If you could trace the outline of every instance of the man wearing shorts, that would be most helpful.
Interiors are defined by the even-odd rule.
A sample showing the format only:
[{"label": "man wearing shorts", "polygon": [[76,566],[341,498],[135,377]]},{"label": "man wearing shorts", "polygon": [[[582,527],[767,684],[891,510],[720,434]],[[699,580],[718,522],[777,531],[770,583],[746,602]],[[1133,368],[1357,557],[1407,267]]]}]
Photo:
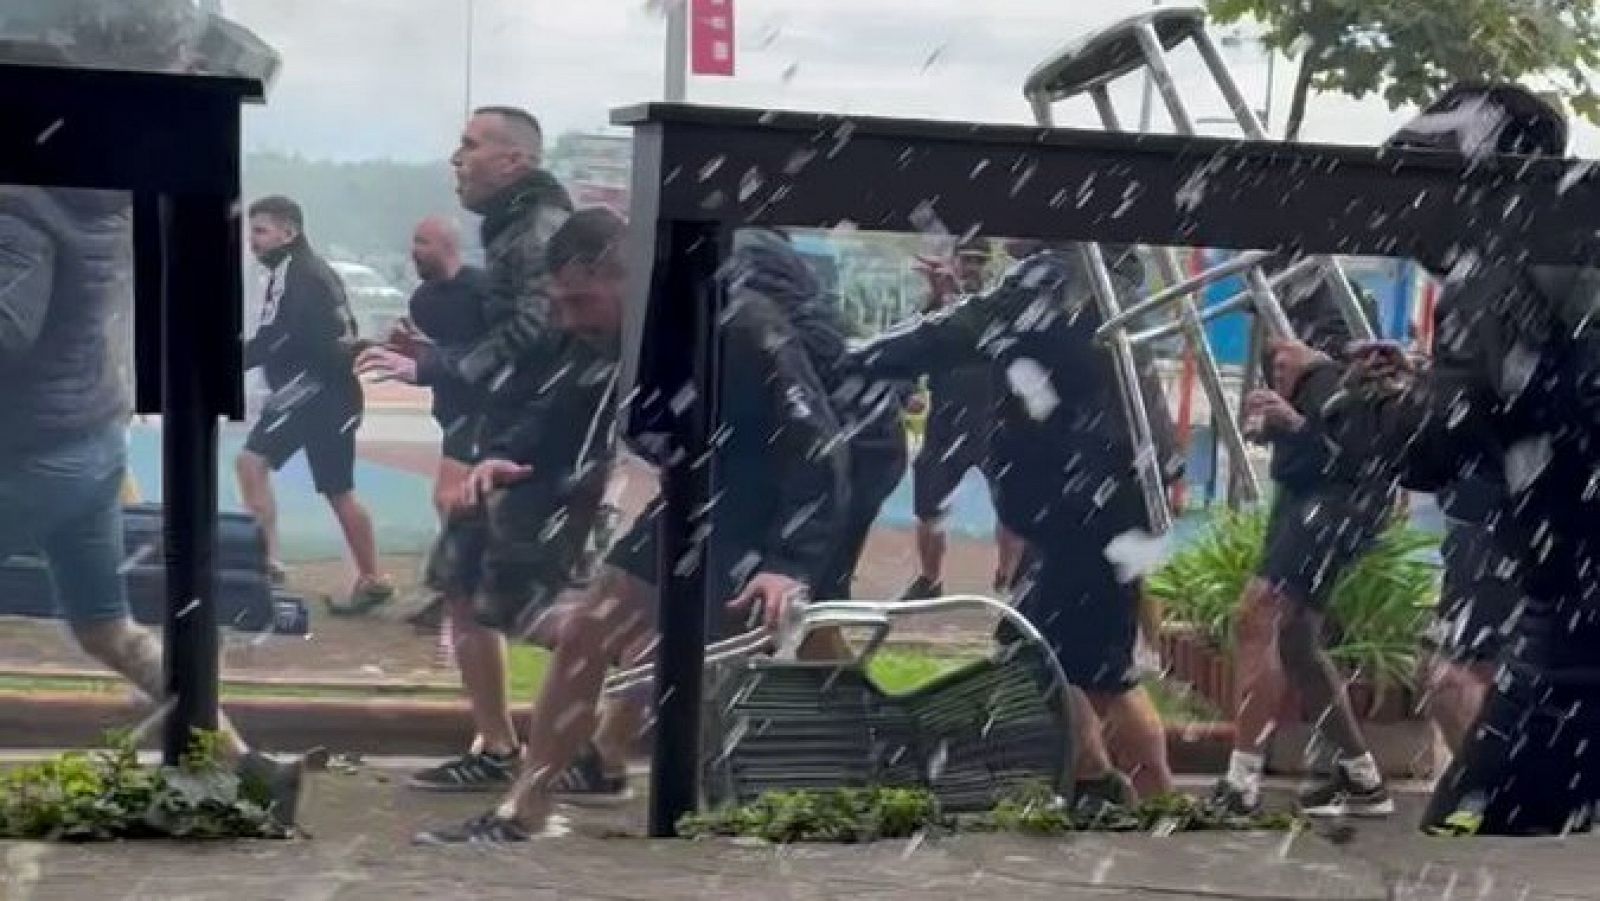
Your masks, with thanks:
[{"label": "man wearing shorts", "polygon": [[[473,466],[492,458],[483,456],[496,441],[526,447],[546,424],[543,417],[551,402],[537,381],[548,373],[551,352],[545,249],[572,211],[571,199],[558,180],[543,168],[543,131],[535,116],[517,107],[487,107],[476,110],[466,123],[451,162],[462,208],[481,216],[480,233],[485,252],[487,283],[480,299],[484,330],[478,339],[461,343],[428,340],[415,332],[398,331],[388,347],[365,350],[356,364],[362,372],[430,386],[470,400],[477,410],[471,439],[455,449]],[[535,483],[482,504],[462,491],[445,498],[448,523],[430,557],[426,580],[451,622],[457,663],[477,735],[466,754],[414,774],[409,784],[422,790],[500,790],[510,783],[519,745],[508,698],[507,632],[532,626],[515,615],[534,585],[555,586],[566,576],[553,573],[567,534],[560,529],[538,548],[519,548],[519,543],[540,533],[534,523],[557,515],[559,506],[538,510],[540,501],[554,503],[558,493],[553,473],[540,473]],[[536,559],[531,570],[517,559],[525,552]],[[499,447],[512,458],[499,461],[516,466],[514,448]],[[557,421],[558,434],[573,426]]]},{"label": "man wearing shorts", "polygon": [[256,518],[264,534],[274,578],[282,579],[276,502],[270,476],[303,450],[317,492],[326,499],[339,523],[358,573],[347,602],[329,602],[333,613],[361,613],[392,598],[393,586],[379,571],[375,535],[370,515],[354,493],[355,443],[365,400],[351,364],[356,327],[343,287],[334,271],[314,252],[305,233],[304,215],[299,205],[284,196],[259,199],[249,208],[250,248],[269,274],[259,327],[243,350],[246,369],[261,368],[271,393],[235,464],[243,503]]},{"label": "man wearing shorts", "polygon": [[[990,464],[989,442],[994,429],[995,377],[986,364],[927,374],[929,405],[923,443],[913,463],[913,499],[920,573],[902,595],[906,601],[937,597],[943,593],[942,567],[949,543],[945,531],[950,499],[970,471],[979,471],[994,491],[994,473]],[[945,265],[924,261],[924,271],[931,284],[925,315],[934,313],[959,299],[982,291],[988,255],[983,243],[971,242],[957,250],[953,272]],[[1019,539],[999,523],[995,531],[998,559],[992,586],[997,593],[1005,593],[1017,569],[1022,550]]]},{"label": "man wearing shorts", "polygon": [[[47,569],[53,601],[74,641],[94,660],[122,677],[153,704],[167,697],[162,641],[132,617],[123,570],[128,558],[121,495],[127,468],[127,429],[132,409],[131,356],[134,297],[132,197],[126,192],[0,185],[0,395],[0,562],[18,554],[38,555]],[[188,0],[145,0],[139,3],[107,4],[92,17],[72,4],[42,5],[40,41],[15,40],[14,49],[46,51],[58,63],[178,72],[190,65],[196,10]],[[272,816],[286,825],[294,824],[304,762],[280,763],[250,748],[219,710],[220,752],[241,777],[269,791]],[[62,31],[74,39],[70,52],[55,52],[57,34]]]},{"label": "man wearing shorts", "polygon": [[[709,533],[698,562],[735,609],[754,608],[769,627],[782,623],[789,605],[828,569],[844,508],[846,472],[837,425],[824,392],[780,308],[769,298],[754,293],[730,303],[721,329],[726,373],[718,431],[727,437],[718,447],[719,500],[709,513]],[[589,742],[604,745],[596,730],[598,704],[606,671],[614,663],[641,659],[654,635],[660,574],[656,540],[658,508],[643,515],[616,545],[582,599],[553,616],[554,656],[531,716],[518,780],[500,806],[459,826],[425,832],[416,837],[424,844],[523,842],[544,828],[553,800]],[[577,214],[551,243],[552,307],[557,324],[595,344],[618,348],[626,283],[623,221],[596,209]],[[664,464],[671,458],[661,438],[672,433],[670,418],[683,413],[666,399],[646,398],[630,419],[645,457]],[[712,615],[712,632],[741,630],[737,617]],[[629,703],[629,716],[641,717],[644,708]],[[618,750],[600,747],[615,762]]]},{"label": "man wearing shorts", "polygon": [[[1289,688],[1298,692],[1305,721],[1316,724],[1336,755],[1335,766],[1302,793],[1298,805],[1309,816],[1385,816],[1395,808],[1352,710],[1342,679],[1322,643],[1328,606],[1337,581],[1369,549],[1394,516],[1395,488],[1392,478],[1348,464],[1336,467],[1323,435],[1276,392],[1262,388],[1246,398],[1246,431],[1274,446],[1271,472],[1275,487],[1260,568],[1247,587],[1237,615],[1235,741],[1227,773],[1214,787],[1211,802],[1226,813],[1245,816],[1259,809],[1266,746]],[[1332,353],[1343,353],[1350,335],[1328,287],[1320,282],[1309,289],[1284,293],[1285,310],[1299,335]]]},{"label": "man wearing shorts", "polygon": [[[1121,800],[1125,787],[1108,756],[1105,736],[1115,736],[1116,763],[1149,796],[1171,791],[1172,781],[1160,719],[1141,684],[1134,656],[1138,632],[1139,580],[1122,578],[1105,551],[1118,535],[1151,529],[1136,479],[1131,434],[1124,419],[1113,359],[1092,337],[1100,320],[1077,246],[1032,248],[1018,242],[1020,261],[994,288],[874,339],[856,354],[869,373],[880,378],[906,378],[967,365],[986,365],[1001,389],[991,448],[996,469],[996,507],[1001,522],[1026,542],[1028,564],[1014,588],[1017,608],[1043,633],[1066,673],[1077,735],[1079,796]],[[1120,289],[1131,292],[1142,274],[1136,258],[1118,254],[1114,277]]]}]

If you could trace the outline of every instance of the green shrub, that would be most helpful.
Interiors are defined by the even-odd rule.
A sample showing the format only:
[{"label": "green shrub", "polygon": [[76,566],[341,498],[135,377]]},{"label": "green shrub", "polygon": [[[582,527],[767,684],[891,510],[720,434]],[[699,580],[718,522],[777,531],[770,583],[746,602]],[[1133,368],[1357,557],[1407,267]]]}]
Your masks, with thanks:
[{"label": "green shrub", "polygon": [[48,761],[22,766],[0,774],[0,839],[87,841],[153,837],[194,839],[213,838],[284,838],[288,833],[268,814],[268,801],[260,787],[246,783],[216,762],[217,736],[200,734],[180,767],[153,769],[140,766],[133,741],[127,736],[111,736],[105,749],[93,752],[70,752]]},{"label": "green shrub", "polygon": [[[1345,669],[1365,675],[1378,685],[1413,685],[1417,670],[1418,642],[1436,596],[1436,570],[1417,555],[1437,544],[1436,539],[1399,519],[1381,534],[1373,550],[1342,575],[1333,590],[1330,612],[1334,633],[1330,638],[1330,653]],[[1232,648],[1234,618],[1244,587],[1260,565],[1267,520],[1265,508],[1240,512],[1224,510],[1214,515],[1204,534],[1156,571],[1147,582],[1147,590],[1162,602],[1168,622],[1187,624],[1219,648]]]}]

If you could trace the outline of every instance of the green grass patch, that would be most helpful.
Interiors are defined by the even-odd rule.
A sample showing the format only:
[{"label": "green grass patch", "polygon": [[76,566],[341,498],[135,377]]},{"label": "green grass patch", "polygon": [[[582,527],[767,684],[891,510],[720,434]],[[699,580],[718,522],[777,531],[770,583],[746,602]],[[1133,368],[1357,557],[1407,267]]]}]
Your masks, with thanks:
[{"label": "green grass patch", "polygon": [[[461,696],[454,684],[345,686],[243,683],[224,681],[222,688],[223,699],[282,698],[316,700],[368,700],[374,697],[413,700],[453,700]],[[887,648],[877,653],[869,663],[869,676],[886,694],[901,695],[915,690],[980,657],[976,654],[941,653],[915,649]],[[128,684],[113,676],[95,677],[67,676],[0,676],[0,693],[23,694],[64,693],[122,697],[128,693]],[[512,647],[509,660],[512,703],[521,705],[534,698],[547,673],[550,656],[544,649],[521,646]],[[1156,682],[1147,686],[1165,722],[1176,723],[1216,720],[1219,714],[1196,695]]]}]

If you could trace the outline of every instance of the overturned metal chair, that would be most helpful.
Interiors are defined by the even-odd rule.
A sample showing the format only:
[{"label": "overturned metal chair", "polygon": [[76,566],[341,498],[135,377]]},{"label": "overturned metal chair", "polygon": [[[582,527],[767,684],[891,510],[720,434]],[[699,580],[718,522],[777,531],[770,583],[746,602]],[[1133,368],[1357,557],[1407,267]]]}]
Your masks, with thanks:
[{"label": "overturned metal chair", "polygon": [[[982,811],[1027,785],[1049,785],[1062,795],[1070,794],[1073,747],[1069,709],[1063,702],[1064,675],[1052,652],[1028,620],[1000,601],[974,596],[959,596],[916,602],[827,601],[808,606],[785,637],[755,631],[712,646],[707,655],[707,709],[703,725],[702,752],[706,802],[712,806],[750,802],[765,792],[849,788],[923,788],[933,793],[946,812]],[[1022,639],[942,675],[905,695],[888,695],[872,681],[868,667],[899,621],[909,616],[964,610],[986,610],[1009,622]],[[867,635],[849,660],[804,661],[792,655],[810,634],[830,628],[867,630]],[[650,678],[643,667],[617,674],[607,685],[610,692],[635,688]]]},{"label": "overturned metal chair", "polygon": [[[1190,348],[1221,439],[1225,442],[1245,501],[1258,500],[1260,491],[1248,462],[1243,431],[1229,410],[1221,369],[1204,333],[1206,320],[1252,308],[1275,338],[1295,334],[1275,292],[1290,281],[1316,276],[1326,279],[1353,335],[1367,339],[1374,335],[1351,285],[1338,265],[1329,258],[1306,259],[1266,272],[1276,261],[1273,254],[1247,253],[1186,279],[1176,254],[1169,248],[1148,249],[1167,287],[1123,310],[1099,244],[1084,244],[1081,251],[1103,322],[1099,334],[1116,356],[1124,406],[1138,453],[1139,477],[1153,526],[1164,531],[1171,523],[1162,469],[1156,457],[1146,393],[1136,389],[1139,379],[1138,352],[1151,342],[1181,334]],[[1023,91],[1040,125],[1054,125],[1054,104],[1088,93],[1107,131],[1124,131],[1110,96],[1110,84],[1140,71],[1148,74],[1180,134],[1196,135],[1195,125],[1168,66],[1167,53],[1185,42],[1193,42],[1246,138],[1266,139],[1265,129],[1247,103],[1205,27],[1205,12],[1197,7],[1160,8],[1132,16],[1086,36],[1051,56],[1027,77]],[[1238,296],[1200,311],[1193,298],[1205,288],[1238,275],[1248,286]],[[1132,333],[1133,324],[1167,307],[1176,307],[1176,320]]]}]

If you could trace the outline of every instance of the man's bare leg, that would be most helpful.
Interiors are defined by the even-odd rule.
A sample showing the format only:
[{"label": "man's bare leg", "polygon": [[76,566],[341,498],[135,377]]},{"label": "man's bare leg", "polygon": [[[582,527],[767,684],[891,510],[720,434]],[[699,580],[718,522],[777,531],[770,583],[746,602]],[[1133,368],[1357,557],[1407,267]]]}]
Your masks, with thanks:
[{"label": "man's bare leg", "polygon": [[936,588],[942,587],[942,569],[947,550],[948,542],[942,519],[918,520],[916,526],[916,541],[919,563],[919,581],[924,585]]},{"label": "man's bare leg", "polygon": [[271,482],[271,468],[266,459],[249,451],[242,451],[235,460],[236,475],[242,502],[255,519],[263,534],[268,561],[275,567],[280,562],[276,504]]},{"label": "man's bare leg", "polygon": [[1173,793],[1174,781],[1167,754],[1165,731],[1158,712],[1142,684],[1122,693],[1091,692],[1089,699],[1104,724],[1104,731],[1112,760],[1118,769],[1129,776],[1140,797],[1149,798]]},{"label": "man's bare leg", "polygon": [[498,813],[517,821],[522,828],[535,831],[543,828],[550,808],[550,784],[569,765],[585,743],[594,736],[597,724],[597,710],[608,667],[649,634],[655,589],[611,567],[604,568],[592,587],[590,600],[567,616],[561,625],[552,660],[538,698],[530,714],[522,771]]},{"label": "man's bare leg", "polygon": [[1441,657],[1435,659],[1430,667],[1427,712],[1442,736],[1452,756],[1458,756],[1481,712],[1494,678],[1495,665],[1485,663],[1461,663]]},{"label": "man's bare leg", "polygon": [[1253,808],[1259,803],[1267,742],[1276,725],[1287,689],[1286,680],[1277,646],[1282,601],[1266,582],[1253,578],[1246,586],[1235,621],[1235,685],[1234,712],[1235,742],[1223,783],[1239,795],[1244,807]]},{"label": "man's bare leg", "polygon": [[477,735],[478,751],[505,757],[516,750],[519,744],[511,714],[508,692],[508,654],[506,640],[499,632],[485,627],[478,622],[471,602],[464,599],[446,599],[446,615],[450,617],[456,660],[463,688],[468,698]]},{"label": "man's bare leg", "polygon": [[1070,711],[1075,750],[1073,778],[1080,782],[1094,781],[1104,779],[1113,774],[1115,770],[1105,743],[1102,724],[1092,704],[1083,691],[1069,685],[1064,692]]},{"label": "man's bare leg", "polygon": [[1025,550],[1025,543],[1022,538],[1003,526],[997,524],[995,532],[997,551],[997,565],[994,588],[997,594],[1004,594],[1008,593],[1018,574],[1018,570]]},{"label": "man's bare leg", "polygon": [[382,583],[382,577],[379,571],[378,554],[374,528],[369,512],[352,491],[326,498],[339,523],[358,573],[358,587]]}]

